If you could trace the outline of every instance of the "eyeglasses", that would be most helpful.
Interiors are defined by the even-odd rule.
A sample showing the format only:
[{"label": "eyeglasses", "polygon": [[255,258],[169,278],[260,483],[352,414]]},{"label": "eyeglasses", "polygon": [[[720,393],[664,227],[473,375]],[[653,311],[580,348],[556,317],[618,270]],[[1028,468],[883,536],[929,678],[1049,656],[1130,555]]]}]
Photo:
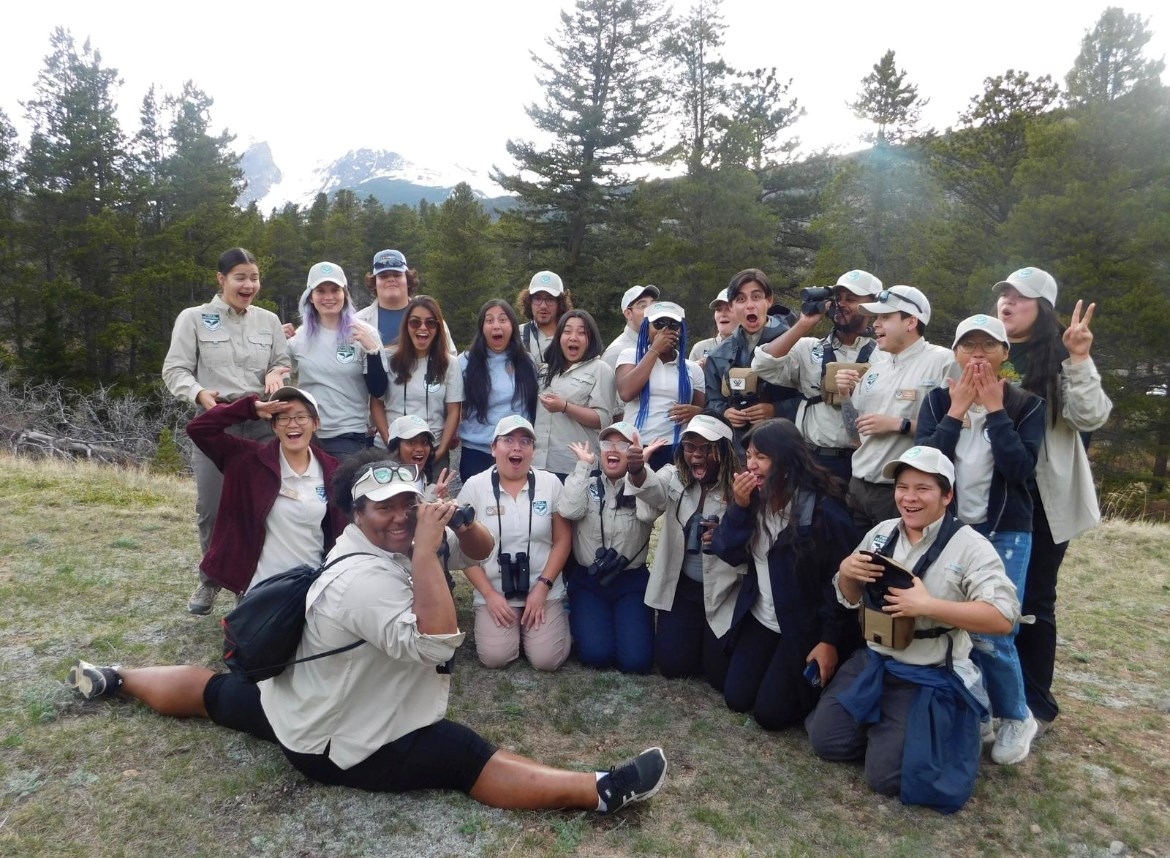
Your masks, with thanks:
[{"label": "eyeglasses", "polygon": [[984,353],[988,353],[994,351],[1003,346],[1003,343],[996,340],[988,339],[963,339],[958,345],[959,350],[969,354],[974,352],[978,349]]},{"label": "eyeglasses", "polygon": [[429,330],[436,330],[438,326],[437,320],[434,317],[424,318],[416,316],[408,317],[407,324],[409,329],[416,330],[425,327]]},{"label": "eyeglasses", "polygon": [[681,322],[667,318],[658,318],[651,323],[652,327],[658,330],[668,329],[673,331],[677,331],[681,329]]},{"label": "eyeglasses", "polygon": [[710,454],[713,445],[709,443],[699,443],[684,441],[682,446],[685,454],[688,455],[700,454],[705,456]]},{"label": "eyeglasses", "polygon": [[370,466],[354,480],[354,486],[366,479],[371,478],[380,485],[388,485],[396,480],[405,483],[417,483],[419,479],[419,472],[417,468],[403,465],[393,466],[375,464]]},{"label": "eyeglasses", "polygon": [[535,442],[533,438],[527,435],[515,436],[506,435],[497,437],[496,441],[508,447],[518,446],[524,448],[533,447]]},{"label": "eyeglasses", "polygon": [[898,292],[895,292],[890,289],[886,289],[879,293],[878,298],[878,302],[883,303],[888,303],[889,298],[893,297],[912,306],[921,313],[926,312],[916,301]]},{"label": "eyeglasses", "polygon": [[546,293],[539,293],[531,295],[531,299],[532,303],[547,303],[556,304],[558,300],[557,298]]},{"label": "eyeglasses", "polygon": [[606,440],[600,441],[600,449],[603,451],[615,451],[623,454],[627,452],[632,445],[630,441]]},{"label": "eyeglasses", "polygon": [[276,417],[274,421],[277,426],[285,427],[291,423],[301,426],[309,424],[312,419],[312,415],[308,414],[300,415],[280,415]]}]

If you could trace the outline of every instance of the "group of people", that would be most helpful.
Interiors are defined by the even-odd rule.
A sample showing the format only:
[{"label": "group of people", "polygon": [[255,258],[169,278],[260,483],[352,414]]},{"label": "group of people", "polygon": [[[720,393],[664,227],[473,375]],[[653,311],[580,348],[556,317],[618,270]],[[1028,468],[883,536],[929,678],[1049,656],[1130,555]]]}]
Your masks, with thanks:
[{"label": "group of people", "polygon": [[717,336],[688,348],[686,312],[651,285],[632,285],[620,299],[627,326],[607,347],[591,314],[576,308],[557,273],[538,272],[512,305],[495,298],[479,309],[474,342],[458,354],[437,300],[417,293],[418,276],[395,249],[376,253],[367,282],[377,301],[357,312],[341,268],[325,261],[311,267],[296,329],[252,304],[261,285],[254,257],[236,248],[220,259],[218,296],[180,315],[162,374],[172,392],[202,409],[191,422],[203,562],[188,611],[209,613],[219,587],[240,593],[292,566],[337,560],[310,591],[299,659],[359,638],[372,644],[291,668],[258,686],[196,667],[115,670],[78,661],[68,680],[87,697],[125,693],[168,715],[202,716],[280,743],[293,765],[314,779],[372,789],[456,788],[495,806],[615,808],[655,793],[666,774],[665,756],[656,748],[590,782],[494,749],[468,729],[445,720],[449,662],[459,642],[449,570],[462,570],[474,591],[474,640],[480,664],[499,669],[523,656],[539,670],[557,670],[573,653],[587,667],[703,679],[767,730],[804,725],[816,753],[828,759],[864,759],[867,781],[881,792],[950,812],[970,797],[983,738],[997,764],[1019,763],[1059,711],[1053,693],[1056,576],[1069,540],[1100,518],[1082,435],[1104,424],[1111,407],[1090,356],[1093,307],[1077,303],[1067,329],[1056,317],[1057,281],[1037,268],[1020,269],[993,286],[997,309],[960,322],[950,350],[926,341],[931,305],[921,290],[850,270],[794,312],[775,305],[768,277],[756,268],[738,272],[711,303]]}]

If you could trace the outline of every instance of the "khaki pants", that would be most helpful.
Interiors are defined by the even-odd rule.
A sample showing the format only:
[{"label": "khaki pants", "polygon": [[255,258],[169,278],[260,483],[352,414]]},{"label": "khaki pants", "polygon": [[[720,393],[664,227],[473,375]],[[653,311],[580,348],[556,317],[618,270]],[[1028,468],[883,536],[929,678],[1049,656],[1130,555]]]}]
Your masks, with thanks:
[{"label": "khaki pants", "polygon": [[475,606],[475,634],[477,654],[482,664],[489,668],[502,668],[518,658],[522,647],[525,655],[535,669],[552,671],[560,667],[569,655],[571,640],[568,618],[561,600],[547,602],[545,608],[545,622],[537,628],[530,630],[524,629],[521,623],[522,607],[512,607],[517,621],[510,627],[497,626],[486,605]]}]

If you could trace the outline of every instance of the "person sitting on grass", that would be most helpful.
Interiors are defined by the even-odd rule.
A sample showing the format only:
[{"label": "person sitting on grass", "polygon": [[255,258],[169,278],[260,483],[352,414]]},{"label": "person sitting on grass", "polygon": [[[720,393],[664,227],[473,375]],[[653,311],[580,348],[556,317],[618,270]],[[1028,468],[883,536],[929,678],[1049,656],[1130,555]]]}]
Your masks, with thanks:
[{"label": "person sitting on grass", "polygon": [[[996,550],[987,539],[946,511],[954,496],[955,469],[951,461],[936,448],[914,446],[883,466],[882,476],[894,480],[895,501],[901,517],[879,523],[864,536],[856,552],[844,558],[833,581],[842,606],[863,611],[863,633],[867,641],[838,671],[805,724],[815,754],[829,760],[864,759],[866,781],[877,792],[948,813],[959,810],[972,794],[980,755],[980,721],[986,714],[987,697],[978,667],[971,657],[971,633],[1006,635],[1019,617],[1019,600]],[[900,573],[880,561],[887,558],[914,574]]]},{"label": "person sitting on grass", "polygon": [[[470,729],[446,719],[451,676],[440,669],[464,640],[437,552],[455,504],[422,502],[415,470],[387,461],[371,461],[378,451],[355,455],[337,471],[337,495],[352,520],[329,557],[340,558],[309,590],[306,624],[297,659],[323,653],[361,638],[366,644],[323,658],[292,665],[274,678],[254,684],[240,676],[191,665],[136,668],[100,667],[78,660],[66,681],[87,700],[122,695],[141,700],[161,715],[204,718],[277,744],[292,765],[313,781],[380,792],[454,788],[487,805],[505,808],[577,808],[609,813],[656,794],[665,779],[667,761],[661,748],[652,748],[607,773],[558,770],[495,747]],[[453,566],[466,565],[489,554],[494,538],[482,524],[473,521],[449,536]]]}]

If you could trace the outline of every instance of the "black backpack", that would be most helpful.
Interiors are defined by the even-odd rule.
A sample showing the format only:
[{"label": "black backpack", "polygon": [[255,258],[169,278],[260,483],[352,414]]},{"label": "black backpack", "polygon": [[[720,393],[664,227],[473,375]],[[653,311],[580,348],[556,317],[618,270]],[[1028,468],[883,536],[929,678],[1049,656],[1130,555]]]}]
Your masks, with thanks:
[{"label": "black backpack", "polygon": [[365,552],[356,552],[341,556],[321,566],[301,565],[262,581],[249,590],[234,610],[223,618],[224,644],[223,660],[232,672],[253,683],[277,676],[291,665],[321,658],[353,649],[365,641],[359,640],[339,648],[300,659],[292,659],[302,638],[305,623],[306,599],[309,589],[325,570],[342,560],[359,555],[375,556]]}]

